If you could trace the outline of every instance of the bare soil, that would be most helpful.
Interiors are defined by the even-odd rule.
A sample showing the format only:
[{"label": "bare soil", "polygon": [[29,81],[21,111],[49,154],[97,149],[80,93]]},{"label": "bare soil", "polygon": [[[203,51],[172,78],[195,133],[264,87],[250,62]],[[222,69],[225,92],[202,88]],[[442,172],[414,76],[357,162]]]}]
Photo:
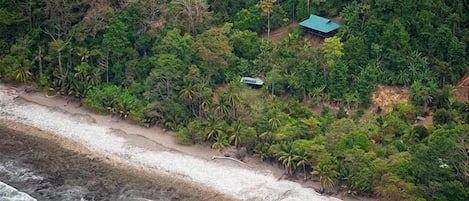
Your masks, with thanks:
[{"label": "bare soil", "polygon": [[[271,39],[272,43],[276,43],[280,41],[282,39],[287,36],[289,32],[293,32],[292,31],[297,29],[298,27],[298,23],[296,22],[292,22],[292,23],[274,30],[271,30],[270,35],[270,41]],[[268,37],[268,34],[266,33],[264,33],[260,36],[265,39],[269,38]]]},{"label": "bare soil", "polygon": [[410,101],[409,96],[409,91],[408,87],[394,86],[392,86],[378,85],[376,90],[375,91],[372,95],[373,110],[374,108],[375,110],[378,106],[385,110],[395,104],[402,102],[408,102]]},{"label": "bare soil", "polygon": [[469,74],[462,79],[456,87],[454,93],[456,100],[463,102],[469,102]]},{"label": "bare soil", "polygon": [[[270,39],[274,44],[277,43],[284,38],[290,33],[294,31],[299,28],[299,26],[297,22],[292,22],[292,23],[274,30],[270,32]],[[321,45],[323,41],[323,39],[319,37],[310,34],[306,34],[305,37],[310,42],[313,47],[317,47]],[[267,39],[267,33],[265,33],[261,35],[262,38]]]}]

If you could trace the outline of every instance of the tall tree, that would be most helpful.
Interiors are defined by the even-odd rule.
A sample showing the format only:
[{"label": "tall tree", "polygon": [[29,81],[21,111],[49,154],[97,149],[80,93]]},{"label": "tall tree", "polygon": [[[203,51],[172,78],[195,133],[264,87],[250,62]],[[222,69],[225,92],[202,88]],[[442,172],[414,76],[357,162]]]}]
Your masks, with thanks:
[{"label": "tall tree", "polygon": [[256,6],[261,9],[263,14],[267,15],[267,34],[269,40],[270,38],[270,19],[271,13],[273,9],[273,4],[276,3],[277,0],[260,0]]},{"label": "tall tree", "polygon": [[324,159],[320,161],[318,165],[313,169],[315,170],[310,173],[313,175],[318,175],[319,177],[322,192],[331,193],[336,184],[337,184],[338,180],[339,173],[336,171],[337,165],[335,161],[332,157],[327,158],[329,159]]},{"label": "tall tree", "polygon": [[206,31],[199,35],[195,43],[195,47],[197,51],[197,55],[200,60],[200,66],[202,70],[202,73],[206,75],[211,78],[215,78],[217,82],[222,81],[225,72],[228,65],[228,61],[234,58],[234,54],[232,52],[232,47],[229,41],[228,35],[230,30],[229,25],[221,28],[212,28]]},{"label": "tall tree", "polygon": [[121,60],[124,55],[126,48],[130,46],[128,31],[128,25],[122,20],[124,19],[116,14],[111,17],[110,24],[107,29],[103,37],[102,43],[105,54],[104,59],[108,61],[104,62],[109,65],[109,59],[112,59],[113,62],[111,66],[105,66],[106,74],[106,82],[109,82],[109,78],[110,67],[111,67],[114,73],[116,78],[122,78],[123,71],[117,68],[122,65]]},{"label": "tall tree", "polygon": [[343,43],[341,42],[339,37],[335,36],[328,38],[325,39],[323,44],[321,48],[323,54],[324,60],[325,63],[323,64],[324,68],[324,73],[327,73],[327,68],[333,68],[336,62],[344,55],[343,48]]},{"label": "tall tree", "polygon": [[171,4],[171,10],[175,13],[177,18],[178,17],[183,18],[183,20],[187,25],[187,31],[193,34],[195,34],[196,29],[210,13],[208,12],[208,8],[207,1],[205,0],[173,0],[175,1],[171,1],[170,6]]},{"label": "tall tree", "polygon": [[277,151],[276,149],[275,154],[276,156],[278,161],[285,167],[287,176],[288,175],[292,175],[297,166],[295,165],[297,164],[294,160],[295,155],[294,152],[291,141],[287,143],[283,143],[279,145]]},{"label": "tall tree", "polygon": [[166,53],[175,55],[186,64],[190,64],[192,62],[194,55],[196,51],[194,48],[194,42],[192,38],[189,34],[181,34],[181,30],[175,28],[168,31],[161,41],[155,41],[155,42],[152,48],[153,53],[157,54],[161,54]]}]

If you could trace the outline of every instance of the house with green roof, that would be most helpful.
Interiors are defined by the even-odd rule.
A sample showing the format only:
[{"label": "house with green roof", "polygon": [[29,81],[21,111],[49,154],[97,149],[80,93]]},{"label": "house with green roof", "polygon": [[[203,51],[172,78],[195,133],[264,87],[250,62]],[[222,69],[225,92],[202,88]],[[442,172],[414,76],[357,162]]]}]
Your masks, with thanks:
[{"label": "house with green roof", "polygon": [[300,26],[304,27],[307,31],[308,32],[314,35],[321,36],[319,37],[325,38],[333,36],[341,26],[340,24],[334,22],[329,19],[325,18],[315,15],[310,15],[309,19],[307,19],[299,23]]}]

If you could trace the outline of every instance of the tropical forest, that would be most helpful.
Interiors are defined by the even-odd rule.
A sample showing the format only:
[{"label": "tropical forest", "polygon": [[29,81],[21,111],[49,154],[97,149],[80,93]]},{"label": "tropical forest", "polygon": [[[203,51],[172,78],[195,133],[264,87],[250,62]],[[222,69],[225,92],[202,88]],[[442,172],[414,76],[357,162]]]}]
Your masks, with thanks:
[{"label": "tropical forest", "polygon": [[[148,127],[157,126],[176,133],[177,142],[185,145],[202,144],[222,152],[229,147],[283,168],[286,176],[321,182],[321,193],[333,194],[338,192],[381,200],[414,200],[469,201],[469,1],[463,0],[1,0],[0,5],[0,82],[27,85],[29,91],[41,91],[51,95],[60,94],[96,113],[114,115],[133,123]],[[297,24],[307,19],[312,14],[329,19],[341,25],[336,34],[326,39],[313,35]],[[259,78],[264,82],[261,88],[254,88],[239,81],[243,77]]]}]

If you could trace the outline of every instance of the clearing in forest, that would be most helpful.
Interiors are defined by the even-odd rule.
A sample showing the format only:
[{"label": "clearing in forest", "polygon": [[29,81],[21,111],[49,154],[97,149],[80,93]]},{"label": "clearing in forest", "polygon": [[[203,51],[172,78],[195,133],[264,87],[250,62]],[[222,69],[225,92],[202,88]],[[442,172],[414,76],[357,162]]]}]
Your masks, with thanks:
[{"label": "clearing in forest", "polygon": [[390,107],[400,102],[409,102],[410,100],[409,95],[409,91],[408,87],[396,86],[378,85],[376,89],[372,95],[372,102],[374,106],[378,107],[378,106],[385,110]]},{"label": "clearing in forest", "polygon": [[459,83],[456,87],[454,91],[454,95],[456,99],[457,100],[461,102],[469,102],[469,75],[466,75]]},{"label": "clearing in forest", "polygon": [[[274,44],[277,43],[288,35],[288,33],[292,32],[297,29],[299,28],[299,26],[297,22],[292,22],[292,23],[274,30],[270,32],[270,39]],[[323,39],[319,37],[311,35],[312,34],[306,34],[304,38],[308,39],[313,47],[317,47],[322,44]],[[267,33],[263,33],[262,35],[261,33],[261,37],[265,39],[267,38]]]}]

